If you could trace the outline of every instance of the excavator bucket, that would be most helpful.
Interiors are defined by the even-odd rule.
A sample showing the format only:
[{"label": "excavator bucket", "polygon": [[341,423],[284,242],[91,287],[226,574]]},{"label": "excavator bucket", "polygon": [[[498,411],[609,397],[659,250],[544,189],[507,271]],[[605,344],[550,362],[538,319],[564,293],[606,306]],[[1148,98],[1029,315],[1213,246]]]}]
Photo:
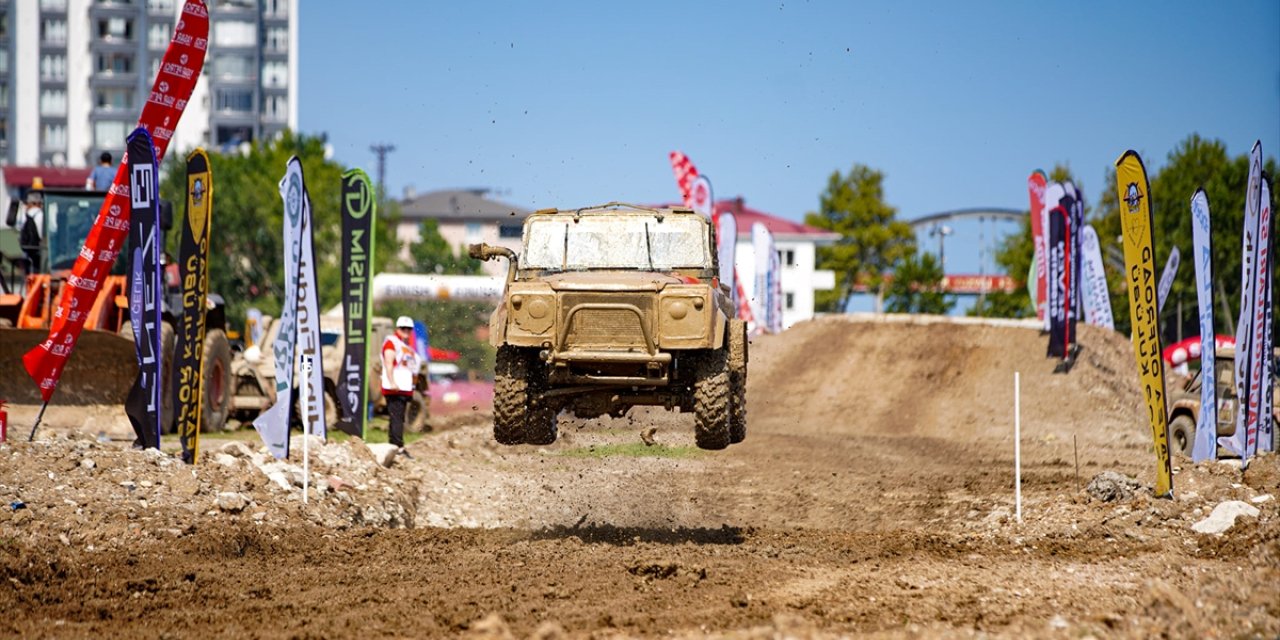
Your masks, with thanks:
[{"label": "excavator bucket", "polygon": [[[70,405],[123,404],[138,372],[136,353],[133,339],[105,331],[84,330],[62,374],[51,404]],[[0,353],[4,354],[0,361],[0,397],[14,404],[39,404],[41,399],[38,387],[23,367],[22,355],[48,338],[48,329],[0,329]]]}]

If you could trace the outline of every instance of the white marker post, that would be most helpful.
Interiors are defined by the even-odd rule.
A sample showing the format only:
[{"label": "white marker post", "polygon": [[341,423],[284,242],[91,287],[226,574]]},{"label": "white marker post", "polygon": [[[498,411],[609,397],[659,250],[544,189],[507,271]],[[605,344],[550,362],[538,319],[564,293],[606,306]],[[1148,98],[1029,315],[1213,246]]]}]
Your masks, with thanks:
[{"label": "white marker post", "polygon": [[[307,504],[308,500],[309,478],[309,423],[311,409],[309,396],[304,386],[301,393],[302,401],[303,449],[303,468],[304,472],[303,485],[303,503]],[[301,358],[301,368],[304,380],[309,380],[313,367],[313,360],[311,356],[302,353]]]},{"label": "white marker post", "polygon": [[1015,404],[1015,504],[1016,518],[1018,523],[1022,522],[1021,476],[1020,469],[1020,372],[1015,372],[1014,386]]}]

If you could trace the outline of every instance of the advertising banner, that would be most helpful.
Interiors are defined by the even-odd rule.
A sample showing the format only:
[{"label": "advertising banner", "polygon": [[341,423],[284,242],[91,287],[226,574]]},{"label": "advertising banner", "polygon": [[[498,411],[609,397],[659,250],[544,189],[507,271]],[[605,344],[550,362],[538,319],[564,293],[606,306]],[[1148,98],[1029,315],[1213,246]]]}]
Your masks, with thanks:
[{"label": "advertising banner", "polygon": [[1044,208],[1047,179],[1043,171],[1037,170],[1030,175],[1027,183],[1030,200],[1030,218],[1034,247],[1033,267],[1035,275],[1034,284],[1029,280],[1028,285],[1032,292],[1032,301],[1039,319],[1044,320],[1047,284],[1046,275],[1046,261],[1048,245],[1044,220]]},{"label": "advertising banner", "polygon": [[213,190],[208,156],[203,149],[198,148],[187,157],[186,173],[187,181],[186,212],[180,225],[179,266],[182,291],[181,302],[181,315],[178,319],[174,367],[175,377],[174,384],[176,423],[185,462],[194,463],[198,458],[199,435],[203,416],[203,360],[206,331],[205,307],[208,290],[207,270],[210,239]]},{"label": "advertising banner", "polygon": [[1254,322],[1254,297],[1257,272],[1255,261],[1258,250],[1258,222],[1260,215],[1262,172],[1261,167],[1262,155],[1260,141],[1256,141],[1250,153],[1242,241],[1241,303],[1237,327],[1235,359],[1234,363],[1238,410],[1236,414],[1236,428],[1232,437],[1220,438],[1219,444],[1246,461],[1249,384],[1251,353],[1251,339]]},{"label": "advertising banner", "polygon": [[312,205],[303,175],[300,160],[295,156],[290,161],[291,166],[297,166],[302,189],[302,215],[300,245],[300,258],[298,264],[297,309],[298,314],[296,344],[300,352],[300,361],[315,363],[308,369],[299,385],[299,392],[305,396],[299,403],[309,409],[303,417],[304,433],[326,438],[327,432],[324,381],[322,359],[318,292],[314,248],[314,224]]},{"label": "advertising banner", "polygon": [[679,151],[671,151],[669,157],[673,171],[684,205],[693,208],[693,181],[698,175],[689,158]]},{"label": "advertising banner", "polygon": [[1062,183],[1053,182],[1048,184],[1044,190],[1041,211],[1041,220],[1045,242],[1045,255],[1044,276],[1046,284],[1046,289],[1044,301],[1046,310],[1043,320],[1043,330],[1047,332],[1051,331],[1051,307],[1061,306],[1060,291],[1052,285],[1056,276],[1061,280],[1061,275],[1057,270],[1060,265],[1055,265],[1052,261],[1054,254],[1050,237],[1051,229],[1051,220],[1050,211],[1060,203],[1065,194]]},{"label": "advertising banner", "polygon": [[1070,240],[1068,256],[1068,261],[1071,266],[1070,276],[1071,282],[1070,292],[1071,308],[1070,322],[1073,342],[1075,339],[1075,324],[1083,316],[1082,284],[1081,279],[1082,269],[1080,256],[1082,252],[1080,230],[1083,225],[1083,212],[1084,204],[1082,195],[1078,191],[1072,181],[1067,181],[1064,185],[1064,190],[1070,200],[1068,225]]},{"label": "advertising banner", "polygon": [[1192,455],[1193,462],[1216,459],[1217,400],[1216,357],[1213,304],[1212,241],[1210,210],[1206,194],[1203,189],[1197,189],[1190,202],[1192,217],[1193,245],[1192,253],[1196,276],[1201,367],[1201,403]]},{"label": "advertising banner", "polygon": [[259,414],[253,423],[272,455],[277,458],[287,458],[289,451],[289,426],[292,410],[292,392],[296,358],[294,348],[298,332],[298,277],[301,254],[304,192],[302,178],[302,167],[295,157],[288,162],[286,175],[279,184],[279,191],[284,204],[283,244],[284,250],[285,288],[278,329],[273,344],[275,371],[275,401],[267,410]]},{"label": "advertising banner", "polygon": [[1274,385],[1268,381],[1275,381],[1275,365],[1274,314],[1275,310],[1274,293],[1275,237],[1276,223],[1269,179],[1264,176],[1261,185],[1261,215],[1270,220],[1268,257],[1268,261],[1263,270],[1263,306],[1266,311],[1266,317],[1263,323],[1265,333],[1262,350],[1264,355],[1262,359],[1263,369],[1261,378],[1262,382],[1258,448],[1263,451],[1274,451],[1275,430],[1274,417]]},{"label": "advertising banner", "polygon": [[158,181],[155,156],[151,136],[141,126],[128,137],[125,167],[129,178],[130,210],[131,223],[128,232],[130,266],[129,287],[129,309],[139,368],[138,374],[125,402],[126,413],[141,444],[148,448],[159,448],[162,416],[161,377],[165,355],[162,351],[162,290],[160,277],[161,229],[159,222]]},{"label": "advertising banner", "polygon": [[1069,222],[1069,213],[1063,206],[1057,205],[1050,208],[1049,215],[1049,227],[1048,282],[1049,292],[1047,310],[1049,321],[1049,341],[1047,352],[1048,357],[1067,358],[1069,354],[1069,337],[1068,320],[1069,298],[1068,242],[1067,229]]},{"label": "advertising banner", "polygon": [[1176,246],[1171,248],[1171,251],[1160,277],[1157,294],[1158,306],[1158,311],[1162,311],[1176,276],[1180,263],[1180,251]]},{"label": "advertising banner", "polygon": [[703,175],[697,175],[692,182],[690,196],[690,205],[693,210],[709,219],[713,218],[714,203],[712,187],[708,178]]},{"label": "advertising banner", "polygon": [[780,291],[779,275],[780,275],[779,261],[772,235],[763,224],[758,222],[753,224],[752,231],[753,248],[755,255],[755,274],[753,295],[755,310],[756,328],[761,331],[770,332],[777,332],[781,330],[781,301],[776,299]]},{"label": "advertising banner", "polygon": [[1256,456],[1264,422],[1269,427],[1272,419],[1271,415],[1262,413],[1264,402],[1264,387],[1272,387],[1271,380],[1266,378],[1267,362],[1273,358],[1267,350],[1269,328],[1268,324],[1267,291],[1270,280],[1266,272],[1271,263],[1272,231],[1272,208],[1269,201],[1269,189],[1264,175],[1259,182],[1259,210],[1256,249],[1253,260],[1255,271],[1253,298],[1254,302],[1249,341],[1249,370],[1245,444],[1247,459]]},{"label": "advertising banner", "polygon": [[736,272],[735,263],[737,236],[736,216],[731,211],[724,211],[719,214],[717,221],[717,246],[719,273],[720,282],[729,288],[736,309],[738,301],[738,284],[736,280]]},{"label": "advertising banner", "polygon": [[1124,278],[1129,295],[1133,346],[1150,422],[1157,461],[1155,491],[1157,497],[1172,497],[1172,475],[1168,436],[1164,370],[1158,322],[1149,181],[1140,156],[1133,150],[1125,152],[1116,162],[1118,203],[1120,208],[1126,272]]},{"label": "advertising banner", "polygon": [[369,177],[361,169],[350,169],[342,175],[342,272],[344,353],[337,388],[337,428],[347,434],[363,438],[367,419],[369,331],[372,302],[371,295],[374,247],[374,226],[376,222],[376,196]]},{"label": "advertising banner", "polygon": [[[43,402],[49,401],[78,339],[87,316],[118,253],[125,244],[129,227],[130,195],[126,163],[121,163],[109,192],[74,264],[52,321],[48,338],[23,356],[25,370],[40,388]],[[203,0],[186,0],[173,37],[160,63],[158,72],[137,124],[151,134],[157,166],[163,158],[169,142],[186,106],[204,63],[209,29],[208,13]]]},{"label": "advertising banner", "polygon": [[1082,294],[1084,298],[1085,322],[1114,331],[1114,321],[1099,240],[1095,230],[1091,225],[1084,225],[1081,230]]}]

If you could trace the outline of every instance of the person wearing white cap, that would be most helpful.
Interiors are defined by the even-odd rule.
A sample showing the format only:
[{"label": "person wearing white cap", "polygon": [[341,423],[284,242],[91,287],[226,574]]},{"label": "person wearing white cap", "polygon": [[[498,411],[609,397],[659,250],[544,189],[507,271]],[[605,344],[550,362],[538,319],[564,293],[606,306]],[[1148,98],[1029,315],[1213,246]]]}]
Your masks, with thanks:
[{"label": "person wearing white cap", "polygon": [[396,321],[395,332],[386,338],[381,349],[382,364],[381,385],[383,395],[386,400],[390,420],[389,431],[389,442],[399,448],[400,454],[410,457],[404,446],[404,424],[407,405],[414,392],[414,377],[419,371],[421,364],[418,354],[410,344],[414,329],[414,322],[409,316],[400,316]]}]

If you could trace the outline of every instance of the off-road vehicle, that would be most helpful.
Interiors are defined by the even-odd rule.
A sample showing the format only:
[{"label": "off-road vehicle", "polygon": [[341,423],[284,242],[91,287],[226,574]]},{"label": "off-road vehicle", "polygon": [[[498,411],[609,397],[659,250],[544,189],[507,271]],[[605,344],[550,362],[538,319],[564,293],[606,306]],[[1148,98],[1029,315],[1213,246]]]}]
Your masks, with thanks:
[{"label": "off-road vehicle", "polygon": [[[1172,451],[1191,457],[1200,413],[1202,380],[1201,372],[1199,370],[1179,388],[1170,394],[1170,447]],[[1234,382],[1235,370],[1235,349],[1230,347],[1217,349],[1215,359],[1215,378],[1217,403],[1218,407],[1216,431],[1218,437],[1228,437],[1235,434],[1237,419],[1238,399]],[[1276,426],[1280,428],[1280,407],[1275,407],[1272,418]],[[1273,354],[1276,365],[1280,365],[1280,350]],[[1276,387],[1276,379],[1271,382]]]},{"label": "off-road vehicle", "polygon": [[573,210],[539,209],[524,221],[522,253],[484,244],[470,245],[469,256],[483,261],[503,256],[509,263],[505,294],[490,320],[490,341],[497,349],[494,398],[494,438],[502,444],[551,444],[557,437],[556,414],[565,409],[579,417],[622,416],[634,405],[654,405],[694,413],[696,444],[703,449],[721,449],[746,437],[747,340],[745,323],[734,317],[727,283],[719,283],[713,228],[707,219],[686,208],[655,209],[616,203]]}]

